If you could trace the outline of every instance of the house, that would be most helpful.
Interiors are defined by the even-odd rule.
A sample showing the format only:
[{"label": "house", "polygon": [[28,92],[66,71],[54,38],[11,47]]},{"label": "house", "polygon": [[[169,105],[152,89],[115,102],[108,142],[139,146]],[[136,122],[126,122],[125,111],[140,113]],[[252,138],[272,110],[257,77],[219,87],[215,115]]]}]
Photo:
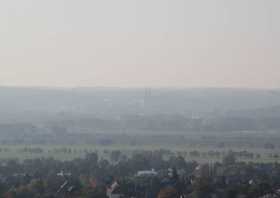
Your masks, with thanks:
[{"label": "house", "polygon": [[58,175],[56,176],[60,176],[63,177],[68,176],[68,177],[72,175],[70,172],[65,172],[62,170],[56,174]]},{"label": "house", "polygon": [[138,171],[136,175],[138,177],[153,176],[157,176],[158,174],[153,168],[152,170],[148,170]]},{"label": "house", "polygon": [[119,184],[115,181],[115,183],[114,181],[108,189],[107,187],[107,193],[106,193],[108,197],[109,198],[121,198],[122,196],[121,191],[120,193],[120,188]]}]

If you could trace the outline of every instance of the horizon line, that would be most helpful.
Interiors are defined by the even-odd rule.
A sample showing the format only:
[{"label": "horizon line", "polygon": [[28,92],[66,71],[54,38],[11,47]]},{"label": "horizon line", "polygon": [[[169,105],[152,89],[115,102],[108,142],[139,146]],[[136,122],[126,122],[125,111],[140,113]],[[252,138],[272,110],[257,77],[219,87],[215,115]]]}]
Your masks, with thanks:
[{"label": "horizon line", "polygon": [[0,88],[12,88],[33,89],[61,89],[65,90],[78,89],[127,89],[125,90],[132,89],[151,89],[158,90],[162,89],[177,90],[198,89],[225,89],[254,90],[268,90],[266,91],[280,90],[280,88],[264,87],[252,87],[232,86],[58,86],[38,85],[0,85]]}]

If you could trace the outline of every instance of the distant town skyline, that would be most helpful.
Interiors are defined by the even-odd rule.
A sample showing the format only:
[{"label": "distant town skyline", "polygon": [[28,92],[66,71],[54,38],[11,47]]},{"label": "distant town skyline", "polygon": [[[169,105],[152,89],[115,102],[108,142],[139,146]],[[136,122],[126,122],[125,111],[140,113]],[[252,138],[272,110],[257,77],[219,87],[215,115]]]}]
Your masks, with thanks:
[{"label": "distant town skyline", "polygon": [[250,88],[280,88],[280,40],[279,35],[280,31],[279,14],[280,1],[274,0],[267,1],[263,0],[214,0],[210,1],[198,0],[108,0],[101,1],[93,0],[78,1],[74,0],[51,0],[47,1],[29,0],[0,1],[0,86],[35,86],[58,87],[174,87],[182,88],[195,87],[227,87]]}]

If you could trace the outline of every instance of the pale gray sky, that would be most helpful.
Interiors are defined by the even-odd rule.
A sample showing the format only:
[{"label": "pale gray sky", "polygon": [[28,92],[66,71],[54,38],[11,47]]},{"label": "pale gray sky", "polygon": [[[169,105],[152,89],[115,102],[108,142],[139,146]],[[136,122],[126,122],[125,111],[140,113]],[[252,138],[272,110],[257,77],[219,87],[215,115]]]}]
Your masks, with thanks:
[{"label": "pale gray sky", "polygon": [[1,0],[0,5],[0,85],[43,86],[112,86],[129,87],[133,86],[148,87],[186,87],[215,86],[274,88],[280,88],[280,11],[280,0],[275,0]]}]

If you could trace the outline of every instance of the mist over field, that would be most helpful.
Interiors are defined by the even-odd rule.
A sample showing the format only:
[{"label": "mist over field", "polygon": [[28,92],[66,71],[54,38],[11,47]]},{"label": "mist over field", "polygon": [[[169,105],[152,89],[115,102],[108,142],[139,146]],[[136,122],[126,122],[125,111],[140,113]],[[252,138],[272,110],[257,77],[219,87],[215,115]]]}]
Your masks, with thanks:
[{"label": "mist over field", "polygon": [[[280,90],[217,88],[170,89],[166,88],[157,89],[143,88],[74,88],[70,89],[62,88],[38,88],[0,87],[0,105],[1,109],[0,128],[1,142],[17,142],[33,144],[39,143],[50,144],[67,144],[67,139],[71,139],[71,143],[83,144],[100,143],[117,144],[126,140],[120,135],[135,136],[163,135],[174,136],[175,140],[179,134],[189,139],[199,136],[216,136],[217,132],[223,136],[232,135],[248,134],[252,133],[251,138],[258,134],[264,137],[268,134],[272,133],[280,136],[280,125],[279,121],[280,115]],[[140,143],[153,145],[149,138],[145,139]],[[87,137],[92,135],[92,139],[82,138],[77,138],[79,134],[83,134]],[[118,138],[111,138],[112,134],[121,136]],[[170,140],[171,145],[176,145],[175,141]],[[163,143],[168,141],[162,139]],[[157,139],[158,144],[162,143]],[[95,137],[100,135],[102,138]],[[184,142],[181,138],[180,142]]]},{"label": "mist over field", "polygon": [[[27,119],[34,114],[45,116],[50,115],[62,118],[65,116],[79,116],[116,118],[119,116],[134,115],[142,116],[161,115],[179,115],[189,117],[207,117],[239,115],[248,116],[254,112],[256,113],[261,112],[273,116],[277,116],[277,110],[280,105],[280,90],[274,89],[248,89],[226,88],[201,88],[183,89],[161,88],[156,89],[144,88],[69,88],[40,88],[0,87],[0,99],[1,114],[6,115],[1,117],[4,121],[7,116],[11,115],[11,118],[18,119]],[[250,116],[259,116],[257,114]],[[16,117],[23,115],[23,117]]]},{"label": "mist over field", "polygon": [[[1,123],[7,123],[11,122],[36,124],[43,123],[50,121],[62,121],[85,122],[96,119],[102,119],[109,122],[113,125],[133,118],[141,120],[164,119],[177,122],[179,122],[183,119],[197,120],[202,119],[236,119],[240,118],[255,119],[270,119],[272,120],[280,117],[280,90],[275,90],[220,88],[167,89],[169,88],[156,89],[142,88],[135,89],[129,88],[75,88],[71,89],[61,88],[31,88],[9,87],[0,87],[0,93]],[[93,123],[92,132],[97,131]]]}]

